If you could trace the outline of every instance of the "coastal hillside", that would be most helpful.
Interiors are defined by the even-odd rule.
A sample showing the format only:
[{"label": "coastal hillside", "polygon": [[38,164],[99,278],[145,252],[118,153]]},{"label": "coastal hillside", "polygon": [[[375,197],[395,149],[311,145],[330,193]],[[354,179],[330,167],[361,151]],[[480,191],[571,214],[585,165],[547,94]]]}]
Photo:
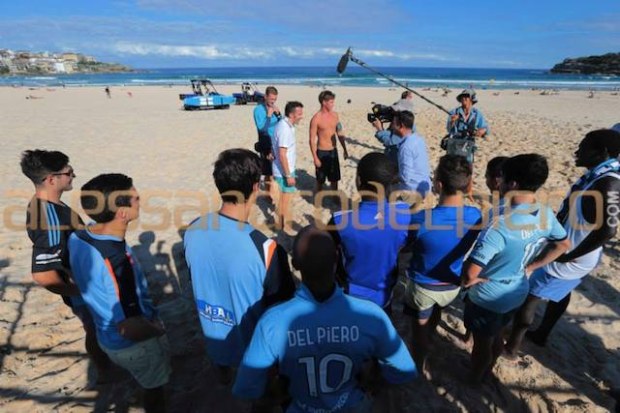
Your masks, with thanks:
[{"label": "coastal hillside", "polygon": [[98,61],[95,57],[73,52],[55,53],[44,52],[14,51],[7,49],[0,49],[0,75],[33,75],[87,73],[109,73],[130,72],[134,71],[130,67],[116,63],[109,63]]},{"label": "coastal hillside", "polygon": [[620,75],[620,53],[609,53],[604,55],[565,59],[562,63],[557,64],[551,69],[551,73],[580,74],[593,74],[616,75]]}]

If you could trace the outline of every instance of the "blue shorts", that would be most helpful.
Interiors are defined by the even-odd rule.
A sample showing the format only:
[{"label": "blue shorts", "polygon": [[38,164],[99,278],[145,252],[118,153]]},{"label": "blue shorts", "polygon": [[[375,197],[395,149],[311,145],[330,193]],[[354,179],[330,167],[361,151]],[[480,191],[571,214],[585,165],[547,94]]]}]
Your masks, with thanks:
[{"label": "blue shorts", "polygon": [[529,280],[530,289],[529,294],[542,299],[558,302],[562,300],[580,284],[583,278],[568,280],[557,278],[549,274],[542,269],[537,269],[531,276]]},{"label": "blue shorts", "polygon": [[512,310],[506,313],[498,313],[484,308],[467,299],[466,301],[464,315],[464,323],[467,329],[473,332],[489,337],[494,337],[498,335],[504,327],[508,325],[512,320],[514,314],[516,313],[517,309]]},{"label": "blue shorts", "polygon": [[[281,177],[274,176],[274,179],[278,186],[281,192],[286,193],[292,193],[296,192],[296,187],[294,186],[289,186],[285,178]],[[295,177],[295,175],[293,172],[292,176]]]}]

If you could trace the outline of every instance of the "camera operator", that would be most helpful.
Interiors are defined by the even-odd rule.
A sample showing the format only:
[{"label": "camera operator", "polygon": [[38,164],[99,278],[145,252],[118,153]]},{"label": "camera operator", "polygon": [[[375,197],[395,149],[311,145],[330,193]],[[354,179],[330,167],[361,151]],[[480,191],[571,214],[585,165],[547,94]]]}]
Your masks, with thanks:
[{"label": "camera operator", "polygon": [[476,92],[472,89],[464,89],[457,97],[457,101],[461,102],[461,106],[451,111],[447,123],[447,130],[449,135],[455,137],[467,137],[471,138],[480,137],[485,137],[489,131],[488,125],[483,115],[480,111],[472,106],[477,103]]},{"label": "camera operator", "polygon": [[[408,191],[417,192],[423,199],[431,187],[430,182],[430,169],[427,148],[423,137],[414,132],[414,116],[412,112],[408,111],[395,111],[393,117],[390,129],[384,131],[380,119],[375,119],[372,123],[377,130],[377,136],[381,132],[386,132],[380,135],[384,137],[389,136],[386,141],[388,144],[391,142],[398,146],[396,156],[400,180],[400,184],[397,189]],[[386,150],[388,145],[384,143]]]},{"label": "camera operator", "polygon": [[[398,148],[403,139],[393,132],[391,121],[388,129],[383,129],[383,124],[381,123],[378,130],[375,134],[375,138],[385,146],[384,153],[397,167],[398,165]],[[413,113],[413,93],[409,91],[404,91],[401,95],[401,99],[391,106],[392,114],[397,111],[402,111],[406,110]],[[415,124],[412,129],[412,133],[416,133]]]}]

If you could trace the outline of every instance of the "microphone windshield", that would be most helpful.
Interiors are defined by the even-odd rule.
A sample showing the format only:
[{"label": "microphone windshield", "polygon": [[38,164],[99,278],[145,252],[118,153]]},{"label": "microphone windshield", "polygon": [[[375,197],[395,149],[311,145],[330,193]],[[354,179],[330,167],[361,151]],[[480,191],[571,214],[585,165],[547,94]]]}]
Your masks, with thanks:
[{"label": "microphone windshield", "polygon": [[337,73],[342,74],[346,69],[346,67],[348,63],[351,52],[350,47],[342,56],[338,64],[337,69]]}]

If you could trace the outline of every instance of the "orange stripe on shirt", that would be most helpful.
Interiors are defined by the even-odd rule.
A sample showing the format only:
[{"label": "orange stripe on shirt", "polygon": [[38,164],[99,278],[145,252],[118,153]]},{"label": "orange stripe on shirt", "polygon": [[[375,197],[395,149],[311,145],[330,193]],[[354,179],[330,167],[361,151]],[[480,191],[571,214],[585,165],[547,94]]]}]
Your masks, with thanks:
[{"label": "orange stripe on shirt", "polygon": [[104,261],[105,264],[113,283],[118,300],[120,301],[120,293],[115,274],[110,262],[109,259],[106,258]]},{"label": "orange stripe on shirt", "polygon": [[270,244],[269,244],[267,253],[265,259],[265,263],[267,270],[269,267],[272,259],[275,253],[277,245],[275,241],[271,240],[269,240]]}]

